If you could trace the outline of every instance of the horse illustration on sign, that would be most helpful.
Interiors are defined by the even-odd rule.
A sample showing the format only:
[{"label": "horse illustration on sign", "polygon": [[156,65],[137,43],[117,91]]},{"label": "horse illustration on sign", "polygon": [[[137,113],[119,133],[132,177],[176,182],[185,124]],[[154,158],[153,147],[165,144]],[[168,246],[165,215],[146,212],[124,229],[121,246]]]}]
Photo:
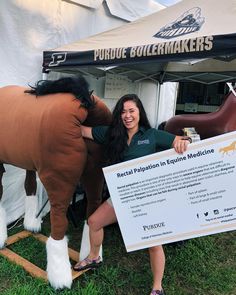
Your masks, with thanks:
[{"label": "horse illustration on sign", "polygon": [[228,152],[232,152],[231,151],[235,152],[236,148],[236,141],[233,142],[229,145],[225,147],[219,149],[219,152],[223,154],[223,155],[227,154],[228,156]]}]

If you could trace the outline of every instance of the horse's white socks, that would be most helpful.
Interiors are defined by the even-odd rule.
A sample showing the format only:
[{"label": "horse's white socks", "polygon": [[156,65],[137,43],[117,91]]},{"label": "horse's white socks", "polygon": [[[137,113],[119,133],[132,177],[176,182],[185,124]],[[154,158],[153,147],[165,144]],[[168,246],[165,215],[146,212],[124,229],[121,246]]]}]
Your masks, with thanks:
[{"label": "horse's white socks", "polygon": [[55,240],[50,236],[47,241],[46,245],[47,255],[47,273],[48,279],[52,287],[56,289],[61,289],[65,287],[70,288],[72,283],[72,274],[71,267],[69,259],[68,250],[68,242],[66,237],[65,237],[61,240]]},{"label": "horse's white socks", "polygon": [[[90,247],[89,232],[89,227],[87,223],[87,221],[85,221],[84,224],[82,236],[82,238],[80,250],[80,254],[79,259],[82,260],[88,256],[90,251]],[[101,245],[99,253],[100,258],[101,256],[101,262],[103,259],[102,252],[102,245]]]},{"label": "horse's white socks", "polygon": [[6,212],[4,208],[3,208],[1,204],[0,205],[0,249],[3,248],[7,239],[7,231],[6,216]]},{"label": "horse's white socks", "polygon": [[25,201],[25,209],[24,224],[24,228],[27,230],[34,232],[39,232],[41,229],[41,217],[36,218],[36,216],[38,212],[38,200],[37,196],[33,195],[31,196],[26,196]]}]

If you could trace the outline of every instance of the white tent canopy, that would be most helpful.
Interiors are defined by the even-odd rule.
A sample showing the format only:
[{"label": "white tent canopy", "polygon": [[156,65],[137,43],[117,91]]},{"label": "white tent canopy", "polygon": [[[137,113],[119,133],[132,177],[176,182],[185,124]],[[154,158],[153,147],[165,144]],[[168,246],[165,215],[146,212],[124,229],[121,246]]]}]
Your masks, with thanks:
[{"label": "white tent canopy", "polygon": [[[43,78],[41,69],[42,61],[42,51],[51,48],[61,46],[64,44],[73,42],[104,31],[113,28],[118,27],[130,21],[165,7],[150,0],[78,0],[74,1],[68,0],[10,0],[6,1],[0,1],[0,34],[1,38],[0,57],[2,70],[0,72],[0,86],[4,86],[13,84],[25,86],[29,84],[33,85],[37,81]],[[3,178],[3,196],[1,202],[7,213],[7,223],[11,223],[24,214],[24,197],[25,199],[24,185],[25,171],[9,165],[5,165],[6,172]],[[38,180],[38,189],[37,193],[41,200],[46,193]]]},{"label": "white tent canopy", "polygon": [[43,65],[44,71],[58,71],[71,72],[80,71],[89,73],[97,77],[103,76],[108,71],[113,73],[125,75],[134,81],[139,81],[148,78],[159,82],[174,81],[196,81],[209,84],[221,81],[230,81],[236,79],[236,30],[234,25],[236,13],[236,0],[221,1],[209,0],[184,0],[172,6],[112,30],[63,46],[44,52],[44,60]]}]

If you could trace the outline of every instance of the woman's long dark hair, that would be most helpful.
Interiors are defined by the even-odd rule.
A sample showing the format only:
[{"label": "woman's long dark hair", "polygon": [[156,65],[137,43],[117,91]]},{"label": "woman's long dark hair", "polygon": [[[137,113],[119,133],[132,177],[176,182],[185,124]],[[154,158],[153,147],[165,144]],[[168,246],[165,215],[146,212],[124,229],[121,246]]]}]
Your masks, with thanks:
[{"label": "woman's long dark hair", "polygon": [[128,135],[125,127],[122,121],[121,116],[124,107],[124,103],[128,101],[133,101],[139,109],[140,118],[139,123],[139,127],[143,127],[147,129],[151,128],[146,112],[140,99],[136,94],[126,94],[119,99],[113,111],[113,117],[112,122],[108,130],[108,138],[106,150],[106,156],[108,156],[108,164],[113,164],[121,162],[123,158],[124,151],[127,146]]},{"label": "woman's long dark hair", "polygon": [[89,108],[94,106],[94,102],[92,98],[91,97],[89,90],[89,86],[86,80],[81,76],[76,76],[74,77],[64,77],[57,80],[41,80],[37,82],[35,86],[30,86],[31,89],[24,91],[27,93],[33,94],[37,96],[40,96],[48,94],[63,93],[70,93],[74,95],[77,99],[79,99],[84,107]]}]

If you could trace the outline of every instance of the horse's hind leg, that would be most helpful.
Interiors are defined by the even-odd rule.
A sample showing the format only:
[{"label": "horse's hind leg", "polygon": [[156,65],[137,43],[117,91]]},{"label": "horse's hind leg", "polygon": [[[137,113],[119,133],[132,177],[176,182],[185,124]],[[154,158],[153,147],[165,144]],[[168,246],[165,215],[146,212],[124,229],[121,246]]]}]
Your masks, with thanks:
[{"label": "horse's hind leg", "polygon": [[7,230],[6,217],[6,213],[4,208],[2,207],[1,202],[2,197],[3,193],[2,178],[5,171],[4,167],[2,163],[0,163],[0,248],[3,248],[5,244],[7,237]]},{"label": "horse's hind leg", "polygon": [[24,185],[26,194],[25,201],[25,209],[24,224],[24,228],[30,231],[36,232],[40,231],[41,227],[41,218],[36,216],[38,212],[38,199],[36,195],[37,186],[36,177],[36,172],[27,170],[26,172],[26,176]]},{"label": "horse's hind leg", "polygon": [[49,281],[53,288],[57,289],[61,289],[65,287],[70,288],[72,283],[72,278],[71,265],[69,260],[68,251],[68,241],[65,235],[68,226],[68,222],[66,214],[75,189],[76,184],[70,184],[70,179],[65,177],[61,177],[59,171],[57,175],[52,175],[48,174],[47,177],[41,177],[41,180],[47,192],[51,207],[50,212],[51,230],[51,234],[47,241],[46,245],[47,255],[47,276]]}]

